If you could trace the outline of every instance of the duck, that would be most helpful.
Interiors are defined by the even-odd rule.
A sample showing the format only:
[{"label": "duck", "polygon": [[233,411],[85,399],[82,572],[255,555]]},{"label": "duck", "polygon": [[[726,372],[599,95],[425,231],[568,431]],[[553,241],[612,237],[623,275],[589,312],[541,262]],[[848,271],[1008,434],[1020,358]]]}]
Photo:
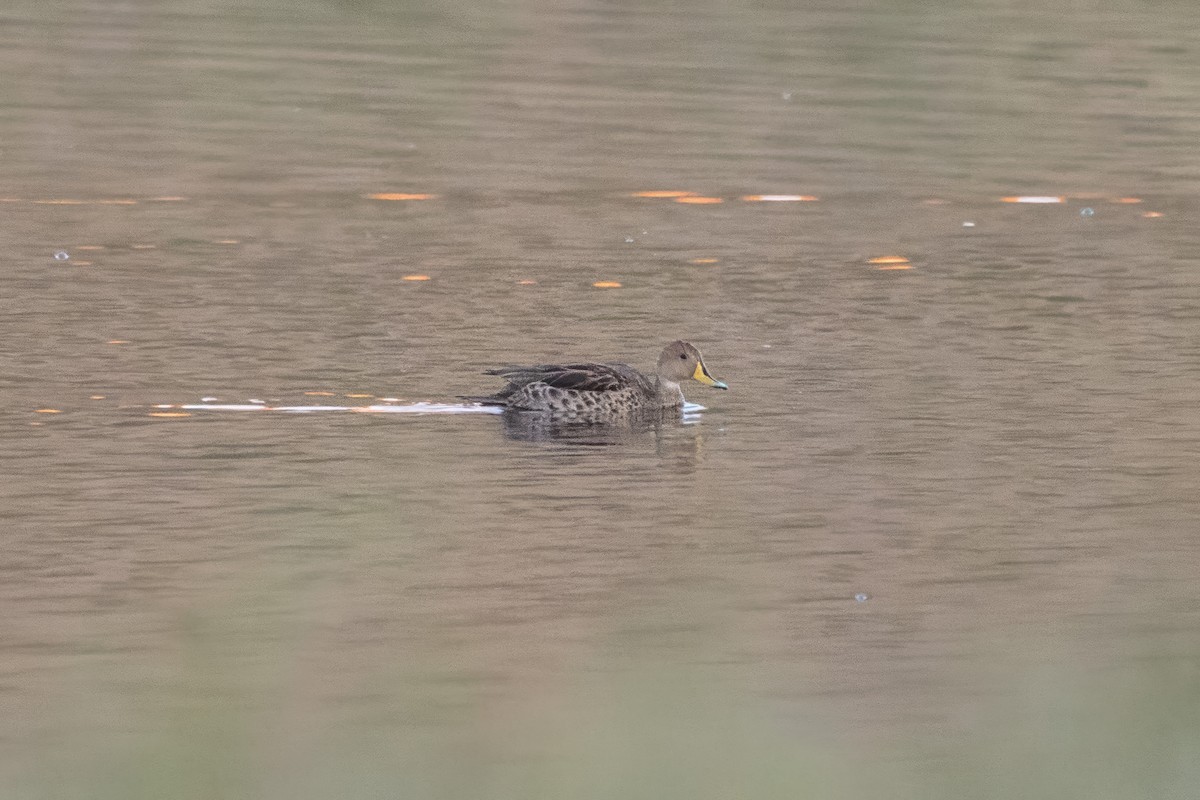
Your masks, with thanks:
[{"label": "duck", "polygon": [[487,396],[466,396],[461,399],[518,413],[525,412],[546,415],[558,421],[589,423],[613,422],[645,414],[679,413],[685,402],[680,383],[690,380],[725,391],[729,386],[710,374],[698,349],[688,342],[677,340],[665,346],[659,356],[654,373],[649,376],[624,363],[584,363],[508,366],[487,370],[484,374],[501,377],[509,383],[498,392]]}]

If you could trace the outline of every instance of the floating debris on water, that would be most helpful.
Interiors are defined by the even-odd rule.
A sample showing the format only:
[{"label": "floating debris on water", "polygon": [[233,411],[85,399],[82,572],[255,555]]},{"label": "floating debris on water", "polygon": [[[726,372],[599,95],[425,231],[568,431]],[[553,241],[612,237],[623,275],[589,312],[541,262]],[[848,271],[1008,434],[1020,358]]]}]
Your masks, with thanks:
[{"label": "floating debris on water", "polygon": [[58,261],[67,261],[70,257],[69,252],[60,250],[54,253],[54,259]]}]

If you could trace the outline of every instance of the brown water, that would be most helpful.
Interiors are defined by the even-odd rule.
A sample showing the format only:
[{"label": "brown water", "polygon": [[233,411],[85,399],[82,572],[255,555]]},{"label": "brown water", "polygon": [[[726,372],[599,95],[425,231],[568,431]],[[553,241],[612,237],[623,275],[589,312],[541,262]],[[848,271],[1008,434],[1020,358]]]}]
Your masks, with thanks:
[{"label": "brown water", "polygon": [[[1064,3],[556,4],[107,2],[13,3],[0,10],[0,244],[4,245],[2,554],[0,571],[0,771],[5,797],[796,797],[1195,797],[1200,764],[1200,542],[1200,227],[1200,15],[1191,3]],[[480,370],[500,363],[590,357],[650,366],[663,342],[691,339],[731,392],[688,389],[701,420],[607,441],[522,440],[491,416],[236,412],[154,417],[152,405],[221,400],[363,405],[382,397],[437,402],[497,388]],[[725,201],[701,205],[632,196],[647,190],[688,191]],[[816,195],[816,202],[746,202],[744,195]],[[1060,204],[1000,203],[1014,195],[1061,195]],[[879,256],[906,256],[910,269],[879,270]],[[433,194],[426,200],[371,200],[374,193]]]}]

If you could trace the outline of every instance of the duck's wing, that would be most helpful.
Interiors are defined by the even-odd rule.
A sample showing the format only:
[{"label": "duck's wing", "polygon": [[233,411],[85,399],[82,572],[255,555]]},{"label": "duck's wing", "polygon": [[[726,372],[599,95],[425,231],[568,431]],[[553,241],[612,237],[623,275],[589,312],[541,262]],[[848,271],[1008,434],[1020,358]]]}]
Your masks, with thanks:
[{"label": "duck's wing", "polygon": [[550,364],[526,366],[509,366],[487,371],[486,374],[497,375],[507,380],[515,388],[534,383],[540,383],[566,390],[600,392],[613,391],[633,386],[648,384],[648,380],[634,369],[624,364],[579,363],[575,364]]}]

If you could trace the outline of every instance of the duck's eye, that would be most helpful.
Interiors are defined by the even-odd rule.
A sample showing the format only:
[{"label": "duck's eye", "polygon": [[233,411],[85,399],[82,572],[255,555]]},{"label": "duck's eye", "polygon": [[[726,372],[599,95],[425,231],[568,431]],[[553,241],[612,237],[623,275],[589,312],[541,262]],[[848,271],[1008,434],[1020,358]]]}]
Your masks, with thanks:
[{"label": "duck's eye", "polygon": [[687,356],[686,354],[681,354],[680,357],[681,360],[686,360]]}]

